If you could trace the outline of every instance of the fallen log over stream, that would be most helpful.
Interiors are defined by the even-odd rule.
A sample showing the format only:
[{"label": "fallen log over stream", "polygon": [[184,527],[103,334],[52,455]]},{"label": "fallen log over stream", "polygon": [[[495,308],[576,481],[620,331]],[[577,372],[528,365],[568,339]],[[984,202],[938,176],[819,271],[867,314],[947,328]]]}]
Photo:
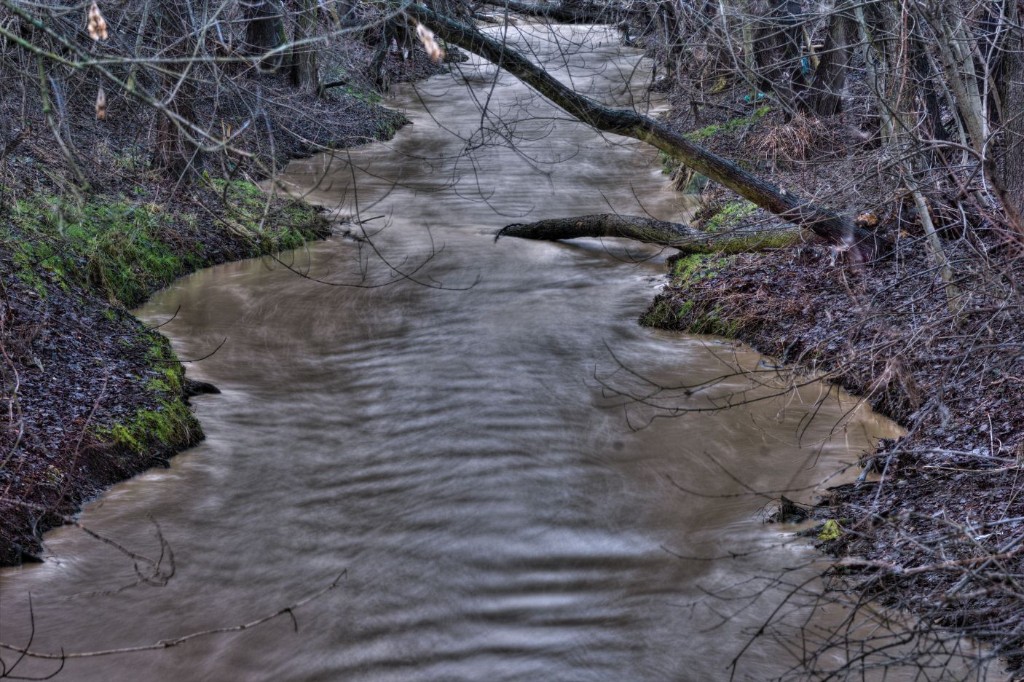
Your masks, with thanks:
[{"label": "fallen log over stream", "polygon": [[847,255],[849,262],[858,267],[886,253],[889,246],[885,239],[855,223],[852,217],[810,202],[751,173],[741,166],[715,154],[663,122],[629,109],[610,108],[564,85],[542,67],[496,38],[483,34],[474,27],[437,13],[422,5],[410,4],[402,8],[406,15],[429,28],[444,41],[481,56],[518,78],[568,113],[598,130],[634,138],[654,146],[688,167],[792,224],[807,228]]},{"label": "fallen log over stream", "polygon": [[614,3],[593,3],[565,6],[561,3],[544,3],[524,2],[520,0],[483,0],[481,4],[531,17],[545,19],[559,23],[576,24],[580,23],[607,24],[617,23],[628,10]]},{"label": "fallen log over stream", "polygon": [[805,239],[804,230],[792,226],[761,229],[742,227],[717,233],[704,232],[684,224],[657,220],[653,218],[605,213],[558,219],[548,219],[525,224],[519,223],[507,225],[495,234],[495,241],[502,237],[512,237],[540,240],[562,240],[586,237],[603,237],[624,238],[677,249],[685,254],[706,253],[730,254],[790,246]]}]

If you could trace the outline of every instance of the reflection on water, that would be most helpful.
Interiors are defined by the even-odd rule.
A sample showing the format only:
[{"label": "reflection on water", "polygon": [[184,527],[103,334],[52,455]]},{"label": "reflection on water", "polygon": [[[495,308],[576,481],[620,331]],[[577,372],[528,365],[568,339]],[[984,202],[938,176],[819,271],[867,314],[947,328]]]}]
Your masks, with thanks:
[{"label": "reflection on water", "polygon": [[[730,664],[783,597],[771,581],[801,584],[815,555],[805,544],[760,521],[771,490],[809,501],[812,489],[891,427],[820,386],[735,409],[656,419],[658,411],[621,393],[650,397],[654,388],[712,380],[757,360],[732,344],[641,329],[635,322],[663,271],[664,254],[610,241],[569,245],[492,239],[492,232],[511,221],[615,210],[681,220],[687,207],[663,186],[654,152],[627,140],[599,136],[530,96],[529,90],[474,60],[451,75],[399,90],[391,102],[415,121],[390,142],[292,164],[281,184],[342,214],[358,216],[372,243],[336,238],[284,257],[294,268],[330,282],[390,285],[376,288],[326,287],[267,260],[221,266],[186,278],[154,298],[140,315],[155,323],[181,311],[165,328],[181,357],[200,357],[226,338],[224,348],[188,371],[224,390],[195,400],[209,439],[162,469],[119,485],[85,511],[83,524],[150,558],[161,552],[154,521],[173,554],[174,575],[163,587],[147,584],[118,550],[66,527],[49,535],[47,564],[3,572],[3,641],[24,642],[29,634],[27,593],[34,595],[35,649],[80,651],[129,646],[253,620],[316,591],[343,573],[339,586],[296,611],[297,632],[287,615],[246,632],[200,638],[166,651],[68,661],[63,677],[78,680],[727,680]],[[552,33],[536,28],[532,49],[544,63],[571,62],[575,85],[624,105],[645,91],[613,90],[623,73],[650,71],[635,52],[619,50],[610,31],[558,28],[572,49],[557,52]],[[739,662],[736,679],[760,680],[785,673],[796,662],[787,648],[766,637],[756,639]],[[734,375],[675,403],[706,408],[711,397],[752,388],[749,379]]]}]

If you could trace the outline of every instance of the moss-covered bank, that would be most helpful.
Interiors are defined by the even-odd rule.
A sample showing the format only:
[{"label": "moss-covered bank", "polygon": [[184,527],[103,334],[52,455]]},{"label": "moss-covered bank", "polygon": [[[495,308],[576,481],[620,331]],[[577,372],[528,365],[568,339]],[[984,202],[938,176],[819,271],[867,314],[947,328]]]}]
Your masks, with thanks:
[{"label": "moss-covered bank", "polygon": [[[331,37],[316,46],[324,89],[298,87],[286,69],[251,69],[231,60],[202,62],[186,85],[163,72],[153,83],[138,77],[139,88],[176,84],[167,97],[205,133],[198,136],[170,130],[158,110],[127,94],[90,65],[77,65],[53,74],[52,87],[73,93],[57,107],[20,64],[31,63],[35,75],[36,56],[11,48],[2,54],[11,76],[0,80],[0,120],[10,124],[0,132],[0,408],[5,416],[0,433],[0,566],[41,555],[41,533],[78,512],[81,503],[110,485],[166,459],[203,436],[186,402],[191,387],[165,340],[127,313],[155,290],[198,268],[293,248],[327,234],[329,227],[316,211],[303,204],[268,197],[255,185],[293,158],[388,138],[409,121],[401,113],[381,107],[378,85],[422,78],[446,69],[417,48],[408,57],[375,51],[379,34],[332,30]],[[136,9],[131,4],[103,9],[119,38],[102,46],[113,51],[164,37],[130,32],[145,23],[115,18]],[[98,116],[91,97],[102,84],[106,89],[106,115]],[[77,40],[83,31],[70,19],[59,27]]]},{"label": "moss-covered bank", "polygon": [[152,190],[140,189],[132,195],[25,192],[0,187],[7,199],[0,210],[0,254],[4,407],[11,423],[3,433],[3,458],[0,465],[0,565],[40,555],[42,532],[75,513],[82,502],[109,485],[159,463],[202,438],[202,430],[187,403],[188,382],[166,339],[140,323],[126,311],[183,274],[225,261],[277,252],[328,235],[329,225],[315,209],[304,204],[267,197],[253,182],[204,177],[198,178],[189,201],[162,199]]}]

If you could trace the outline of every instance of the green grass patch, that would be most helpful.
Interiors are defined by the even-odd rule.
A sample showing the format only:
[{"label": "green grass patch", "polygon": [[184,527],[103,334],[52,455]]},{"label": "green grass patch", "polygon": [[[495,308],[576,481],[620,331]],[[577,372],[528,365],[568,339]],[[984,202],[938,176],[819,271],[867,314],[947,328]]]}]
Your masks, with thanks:
[{"label": "green grass patch", "polygon": [[748,218],[756,212],[758,207],[754,203],[744,200],[729,201],[717,212],[707,220],[703,227],[704,232],[715,233],[730,230],[739,226]]},{"label": "green grass patch", "polygon": [[150,344],[146,351],[150,377],[146,384],[147,391],[151,392],[155,407],[137,410],[131,419],[106,428],[97,428],[96,433],[100,440],[140,453],[162,446],[176,449],[191,445],[201,432],[201,427],[188,405],[183,401],[184,369],[174,354],[168,339],[156,332],[146,332]]},{"label": "green grass patch", "polygon": [[685,313],[681,312],[680,316],[685,322],[685,328],[688,333],[714,335],[730,338],[735,338],[740,330],[740,321],[730,320],[725,317],[721,306],[713,306],[709,309],[699,308],[690,301],[691,305]]},{"label": "green grass patch", "polygon": [[[672,307],[676,322],[675,326],[691,333],[718,335],[730,337],[735,336],[739,325],[726,319],[720,306],[716,304],[708,305],[703,301],[684,299]],[[685,297],[687,288],[699,282],[716,276],[729,265],[734,257],[712,254],[693,254],[677,259],[673,264],[672,272],[676,285],[680,287],[681,292]]]},{"label": "green grass patch", "polygon": [[149,332],[151,344],[146,354],[150,365],[150,372],[151,376],[147,384],[147,389],[153,392],[161,399],[180,398],[183,392],[185,372],[183,367],[175,355],[168,339],[157,333]]},{"label": "green grass patch", "polygon": [[727,256],[721,256],[714,254],[691,254],[675,260],[672,266],[672,273],[678,284],[688,284],[712,277],[729,264],[731,257]]},{"label": "green grass patch", "polygon": [[369,90],[363,89],[350,85],[346,85],[341,89],[345,95],[359,101],[369,105],[375,105],[380,104],[383,100],[382,94],[374,90]]},{"label": "green grass patch", "polygon": [[659,150],[658,153],[658,158],[661,165],[661,173],[664,175],[671,175],[680,166],[680,162],[670,155],[663,151]]},{"label": "green grass patch", "polygon": [[678,318],[678,314],[671,301],[665,298],[658,298],[645,313],[642,314],[639,321],[642,326],[658,328],[674,328]]},{"label": "green grass patch", "polygon": [[391,140],[396,134],[402,124],[398,121],[389,119],[379,121],[376,125],[376,138],[383,140]]},{"label": "green grass patch", "polygon": [[97,429],[97,436],[105,442],[140,453],[152,449],[157,444],[173,448],[181,448],[191,445],[201,431],[198,421],[187,405],[181,400],[160,401],[156,409],[139,409],[131,419],[108,428]]},{"label": "green grass patch", "polygon": [[[80,286],[131,309],[140,303],[153,291],[172,282],[175,278],[206,265],[203,242],[197,234],[198,217],[191,213],[167,211],[163,206],[134,197],[94,195],[84,199],[38,193],[14,200],[0,220],[0,239],[11,254],[18,278],[45,299],[48,287],[55,285],[67,291]],[[309,239],[324,236],[327,224],[313,207],[297,202],[270,198],[254,183],[206,178],[224,199],[222,228],[233,233],[251,246],[251,255],[297,248]]]},{"label": "green grass patch", "polygon": [[712,124],[700,129],[694,130],[684,136],[691,141],[696,142],[704,141],[722,133],[730,132],[740,128],[752,125],[761,119],[771,111],[771,106],[767,105],[763,105],[747,116],[730,119],[722,123]]},{"label": "green grass patch", "polygon": [[269,195],[254,183],[243,180],[229,180],[205,177],[206,180],[222,199],[225,219],[230,230],[252,241],[261,254],[297,248],[308,240],[323,235],[324,220],[312,206],[295,200],[280,200]]},{"label": "green grass patch", "polygon": [[45,297],[44,272],[59,286],[67,290],[76,285],[83,286],[129,306],[140,303],[153,288],[168,283],[194,265],[195,252],[180,255],[160,237],[169,227],[171,220],[158,206],[122,198],[96,197],[84,202],[41,194],[15,201],[9,212],[10,224],[4,237],[10,239],[18,277]]},{"label": "green grass patch", "polygon": [[729,319],[721,306],[712,301],[708,301],[694,289],[694,298],[688,298],[688,289],[697,283],[715,276],[728,266],[733,257],[714,254],[693,254],[675,259],[672,264],[672,275],[676,291],[675,295],[659,297],[641,317],[640,322],[644,326],[685,331],[689,333],[735,337],[740,329],[739,321]]}]

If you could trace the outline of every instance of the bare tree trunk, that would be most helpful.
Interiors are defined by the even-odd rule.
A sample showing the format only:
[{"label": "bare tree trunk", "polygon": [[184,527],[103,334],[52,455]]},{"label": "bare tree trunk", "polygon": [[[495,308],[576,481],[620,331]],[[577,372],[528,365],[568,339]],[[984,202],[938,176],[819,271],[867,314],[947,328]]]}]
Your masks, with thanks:
[{"label": "bare tree trunk", "polygon": [[771,229],[755,229],[743,228],[714,234],[703,232],[683,224],[655,220],[650,218],[615,214],[596,214],[562,219],[549,219],[526,224],[510,224],[497,233],[495,240],[504,236],[538,240],[563,240],[587,237],[595,238],[622,238],[674,248],[686,254],[699,253],[738,253],[791,245],[801,242],[803,231],[795,228]]},{"label": "bare tree trunk", "polygon": [[680,78],[680,72],[682,51],[680,43],[680,24],[677,9],[674,2],[659,2],[655,11],[655,18],[658,23],[662,37],[662,42],[665,47],[664,66],[666,79],[670,82],[675,82]]},{"label": "bare tree trunk", "polygon": [[604,24],[617,23],[624,11],[614,3],[583,3],[572,5],[560,2],[549,3],[531,2],[524,2],[520,0],[483,0],[481,4],[493,6],[529,16],[541,18],[560,23],[596,23]]},{"label": "bare tree trunk", "polygon": [[[920,117],[916,103],[921,99],[917,82],[905,77],[915,69],[914,38],[911,29],[912,23],[903,8],[898,8],[895,3],[881,3],[873,9],[877,12],[876,21],[869,25],[862,8],[858,7],[855,11],[862,38],[869,87],[876,94],[878,112],[882,122],[883,142],[892,149],[906,150],[894,165],[901,170],[901,181],[912,194],[924,232],[926,248],[942,279],[949,309],[954,315],[959,312],[961,293],[953,283],[953,272],[932,219],[922,190],[933,158],[931,146],[921,144],[917,123]],[[884,27],[890,31],[884,38],[877,35],[877,27]]]},{"label": "bare tree trunk", "polygon": [[[155,142],[153,156],[154,165],[179,182],[188,182],[190,171],[198,160],[200,151],[187,133],[182,130],[179,123],[163,112],[156,114]],[[182,13],[180,5],[170,0],[161,0],[154,5],[155,22],[157,34],[174,56],[187,56],[195,45],[195,35],[189,18]],[[190,73],[196,66],[187,62],[179,73],[174,72],[172,66],[162,72],[162,97],[166,98],[167,108],[180,118],[189,121],[195,121],[195,89],[194,74]]]},{"label": "bare tree trunk", "polygon": [[[179,129],[169,117],[161,113],[157,115],[155,145],[153,162],[155,166],[163,170],[169,177],[177,179],[187,177],[191,156]],[[180,102],[172,102],[170,108],[177,114],[184,117],[189,117],[190,111],[185,107],[180,106]]]},{"label": "bare tree trunk", "polygon": [[1003,87],[1001,95],[1003,118],[1002,138],[1000,147],[1004,151],[1001,166],[998,173],[1004,207],[1010,215],[1019,232],[1024,233],[1024,31],[1018,22],[1024,15],[1024,3],[1012,0],[1008,4],[1011,9],[1009,19],[1011,35],[1003,52]]},{"label": "bare tree trunk", "polygon": [[[957,108],[970,136],[973,148],[983,157],[989,134],[988,122],[975,68],[971,41],[964,27],[967,18],[957,9],[955,4],[941,6],[936,14],[932,15],[933,24],[940,39],[937,41],[946,70],[947,79],[956,98]],[[955,17],[948,16],[955,11]]]},{"label": "bare tree trunk", "polygon": [[[1020,160],[1013,156],[1013,141],[1008,139],[1007,154],[1001,170],[992,151],[991,138],[993,120],[1000,120],[989,107],[990,99],[988,95],[989,77],[987,73],[979,75],[978,67],[982,57],[976,37],[967,31],[967,19],[956,3],[941,6],[928,17],[939,38],[938,42],[948,81],[956,100],[957,110],[965,127],[991,193],[1002,206],[1005,216],[1020,240],[1024,235],[1024,202],[1021,198],[1019,181],[1011,178],[1006,172],[1007,168],[1019,167]],[[1020,67],[1021,29],[1018,22],[1020,1],[1006,5],[1011,34],[1004,53],[1006,78],[1004,87],[1006,103],[1002,108],[1008,118],[1004,123],[1004,133],[1011,138],[1022,131],[1019,111],[1007,102],[1021,96],[1011,91],[1024,75]],[[1011,184],[1015,185],[1018,191],[1012,189]],[[989,64],[981,64],[985,69]]]},{"label": "bare tree trunk", "polygon": [[270,54],[285,43],[284,10],[281,0],[242,0],[241,3],[247,20],[246,29],[246,51],[254,55],[266,55],[260,62],[261,70],[274,71],[282,65],[283,54]]},{"label": "bare tree trunk", "polygon": [[386,66],[387,57],[393,41],[402,53],[403,60],[407,59],[414,46],[414,41],[415,30],[408,25],[407,18],[403,15],[399,15],[390,18],[383,22],[381,42],[377,45],[373,60],[371,62],[371,71],[374,75],[378,90],[383,92],[388,90],[390,86]]},{"label": "bare tree trunk", "polygon": [[755,54],[761,90],[774,92],[788,113],[795,112],[797,105],[797,95],[807,87],[802,67],[802,42],[800,22],[801,6],[799,0],[771,0],[767,9],[761,9],[761,18],[755,31]]},{"label": "bare tree trunk", "polygon": [[918,88],[925,103],[929,132],[932,138],[942,141],[950,141],[950,135],[942,120],[942,111],[934,81],[939,76],[933,70],[924,45],[918,34],[912,34],[910,38],[910,48],[913,54],[912,60],[913,70],[918,82]]},{"label": "bare tree trunk", "polygon": [[291,53],[291,78],[293,85],[299,88],[314,91],[319,89],[319,82],[317,62],[317,47],[312,41],[315,36],[318,6],[317,0],[295,0],[296,8],[294,19],[295,24],[293,43]]},{"label": "bare tree trunk", "polygon": [[755,90],[750,93],[752,97],[756,97],[757,67],[755,48],[754,28],[747,10],[751,0],[735,3],[734,8],[742,11],[740,18],[741,23],[742,51],[745,77]]},{"label": "bare tree trunk", "polygon": [[839,7],[834,7],[829,18],[829,30],[810,88],[802,93],[800,100],[801,108],[820,116],[832,116],[842,111],[843,107],[842,97],[851,49],[851,21]]},{"label": "bare tree trunk", "polygon": [[656,147],[685,165],[788,221],[810,230],[849,255],[850,263],[861,264],[878,256],[882,242],[875,234],[854,224],[852,219],[811,203],[760,178],[689,140],[682,134],[653,119],[631,110],[609,108],[568,88],[524,56],[467,25],[455,22],[419,5],[409,5],[404,9],[409,15],[430,28],[446,42],[480,55],[505,69],[570,114],[599,130],[635,138]]}]

